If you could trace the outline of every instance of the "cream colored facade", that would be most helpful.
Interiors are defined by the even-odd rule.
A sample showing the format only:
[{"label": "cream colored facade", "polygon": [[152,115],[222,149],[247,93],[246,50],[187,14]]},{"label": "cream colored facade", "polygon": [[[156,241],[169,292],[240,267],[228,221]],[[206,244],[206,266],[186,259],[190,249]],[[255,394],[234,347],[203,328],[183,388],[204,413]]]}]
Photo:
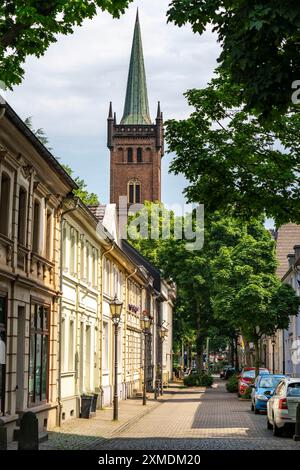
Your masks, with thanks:
[{"label": "cream colored facade", "polygon": [[59,251],[60,235],[59,228],[60,207],[63,200],[75,185],[50,154],[31,133],[10,107],[6,106],[5,114],[0,121],[0,288],[1,378],[0,382],[1,394],[0,407],[2,422],[7,426],[8,440],[12,439],[18,417],[25,411],[29,410],[35,412],[38,418],[40,432],[56,424],[57,408],[57,337],[59,290]]},{"label": "cream colored facade", "polygon": [[163,382],[165,386],[170,382],[173,377],[172,375],[173,371],[173,330],[172,326],[173,322],[173,311],[174,305],[173,303],[176,297],[175,287],[170,285],[166,281],[162,280],[161,283],[161,292],[164,296],[165,300],[161,305],[162,314],[161,317],[161,323],[163,327],[167,329],[167,334],[162,344],[162,354],[163,376]]},{"label": "cream colored facade", "polygon": [[111,405],[113,398],[114,372],[114,330],[110,315],[110,309],[109,305],[115,294],[123,303],[123,309],[118,334],[118,388],[120,400],[132,397],[141,390],[142,375],[141,371],[142,363],[142,335],[140,327],[140,320],[143,303],[143,288],[146,281],[140,271],[125,254],[115,242],[103,257],[103,300],[102,305],[103,309],[102,322],[102,378],[101,389],[103,406]]},{"label": "cream colored facade", "polygon": [[63,249],[62,262],[63,282],[60,326],[61,358],[59,365],[60,370],[59,399],[61,407],[61,422],[80,415],[80,398],[82,394],[92,393],[99,394],[100,386],[100,367],[99,363],[101,338],[101,255],[102,245],[96,229],[98,222],[83,204],[79,204],[75,210],[66,214],[62,222],[63,230]]},{"label": "cream colored facade", "polygon": [[[138,259],[125,252],[118,237],[116,206],[108,205],[103,221],[99,220],[91,210],[70,194],[77,186],[46,148],[37,139],[8,105],[0,123],[0,418],[7,428],[9,441],[13,439],[19,417],[26,411],[33,411],[38,416],[40,433],[80,415],[81,397],[85,394],[97,394],[97,408],[111,405],[113,398],[114,374],[114,332],[110,312],[110,303],[115,296],[124,303],[118,337],[118,384],[120,400],[136,396],[142,389],[146,367],[147,390],[152,390],[157,376],[160,357],[158,330],[165,318],[169,334],[164,346],[165,384],[170,379],[172,367],[172,316],[173,298],[166,282],[164,295],[162,296],[159,272],[152,273],[153,268],[138,255]],[[146,340],[141,329],[141,319],[145,311],[152,317],[151,333]],[[147,348],[147,364],[143,363],[145,347]],[[70,200],[74,202],[72,210],[68,209]]]}]

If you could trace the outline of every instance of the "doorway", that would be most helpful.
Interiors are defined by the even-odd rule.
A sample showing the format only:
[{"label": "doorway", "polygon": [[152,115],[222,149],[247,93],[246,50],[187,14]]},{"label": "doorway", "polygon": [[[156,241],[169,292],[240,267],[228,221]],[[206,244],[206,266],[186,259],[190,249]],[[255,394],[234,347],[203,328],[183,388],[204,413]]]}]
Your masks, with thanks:
[{"label": "doorway", "polygon": [[19,413],[24,410],[24,383],[25,351],[25,306],[18,306],[18,312],[17,335],[17,378],[16,401],[16,412]]}]

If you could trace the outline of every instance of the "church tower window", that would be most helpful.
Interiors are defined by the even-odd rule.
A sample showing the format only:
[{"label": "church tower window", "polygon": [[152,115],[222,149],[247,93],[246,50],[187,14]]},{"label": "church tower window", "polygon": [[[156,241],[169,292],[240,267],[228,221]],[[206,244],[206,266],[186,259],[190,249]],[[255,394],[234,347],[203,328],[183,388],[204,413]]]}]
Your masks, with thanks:
[{"label": "church tower window", "polygon": [[128,163],[132,163],[133,161],[133,150],[132,148],[128,148],[127,153],[127,161]]},{"label": "church tower window", "polygon": [[128,199],[128,203],[131,204],[137,204],[141,203],[141,185],[139,181],[129,181],[128,184],[128,193],[127,191]]}]

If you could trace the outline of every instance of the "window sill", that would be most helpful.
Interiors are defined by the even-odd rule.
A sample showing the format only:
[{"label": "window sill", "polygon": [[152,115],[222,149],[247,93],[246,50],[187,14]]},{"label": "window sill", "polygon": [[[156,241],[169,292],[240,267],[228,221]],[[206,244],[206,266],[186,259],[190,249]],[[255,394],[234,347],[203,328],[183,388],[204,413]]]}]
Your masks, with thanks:
[{"label": "window sill", "polygon": [[57,408],[58,405],[55,403],[39,403],[35,404],[29,404],[27,408],[23,410],[25,412],[34,410],[36,413],[49,410],[55,408]]},{"label": "window sill", "polygon": [[15,421],[19,418],[19,415],[15,414],[13,415],[6,415],[0,416],[0,419],[4,424],[9,423]]},{"label": "window sill", "polygon": [[75,375],[75,371],[65,371],[67,372],[62,372],[61,375],[63,377],[70,377]]}]

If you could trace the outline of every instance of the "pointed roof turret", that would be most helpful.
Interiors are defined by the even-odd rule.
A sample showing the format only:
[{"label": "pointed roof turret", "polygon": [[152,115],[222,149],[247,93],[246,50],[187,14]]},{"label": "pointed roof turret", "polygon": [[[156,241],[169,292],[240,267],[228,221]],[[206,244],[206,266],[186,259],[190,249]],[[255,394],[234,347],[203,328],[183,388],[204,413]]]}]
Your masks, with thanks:
[{"label": "pointed roof turret", "polygon": [[109,111],[109,113],[108,118],[111,119],[113,118],[112,103],[113,102],[110,102]]},{"label": "pointed roof turret", "polygon": [[141,35],[138,10],[137,12],[131,54],[129,70],[125,103],[123,116],[120,124],[151,124],[151,120],[149,112],[147,89]]},{"label": "pointed roof turret", "polygon": [[162,115],[160,105],[160,101],[158,101],[157,115],[157,119],[161,119],[161,113]]}]

